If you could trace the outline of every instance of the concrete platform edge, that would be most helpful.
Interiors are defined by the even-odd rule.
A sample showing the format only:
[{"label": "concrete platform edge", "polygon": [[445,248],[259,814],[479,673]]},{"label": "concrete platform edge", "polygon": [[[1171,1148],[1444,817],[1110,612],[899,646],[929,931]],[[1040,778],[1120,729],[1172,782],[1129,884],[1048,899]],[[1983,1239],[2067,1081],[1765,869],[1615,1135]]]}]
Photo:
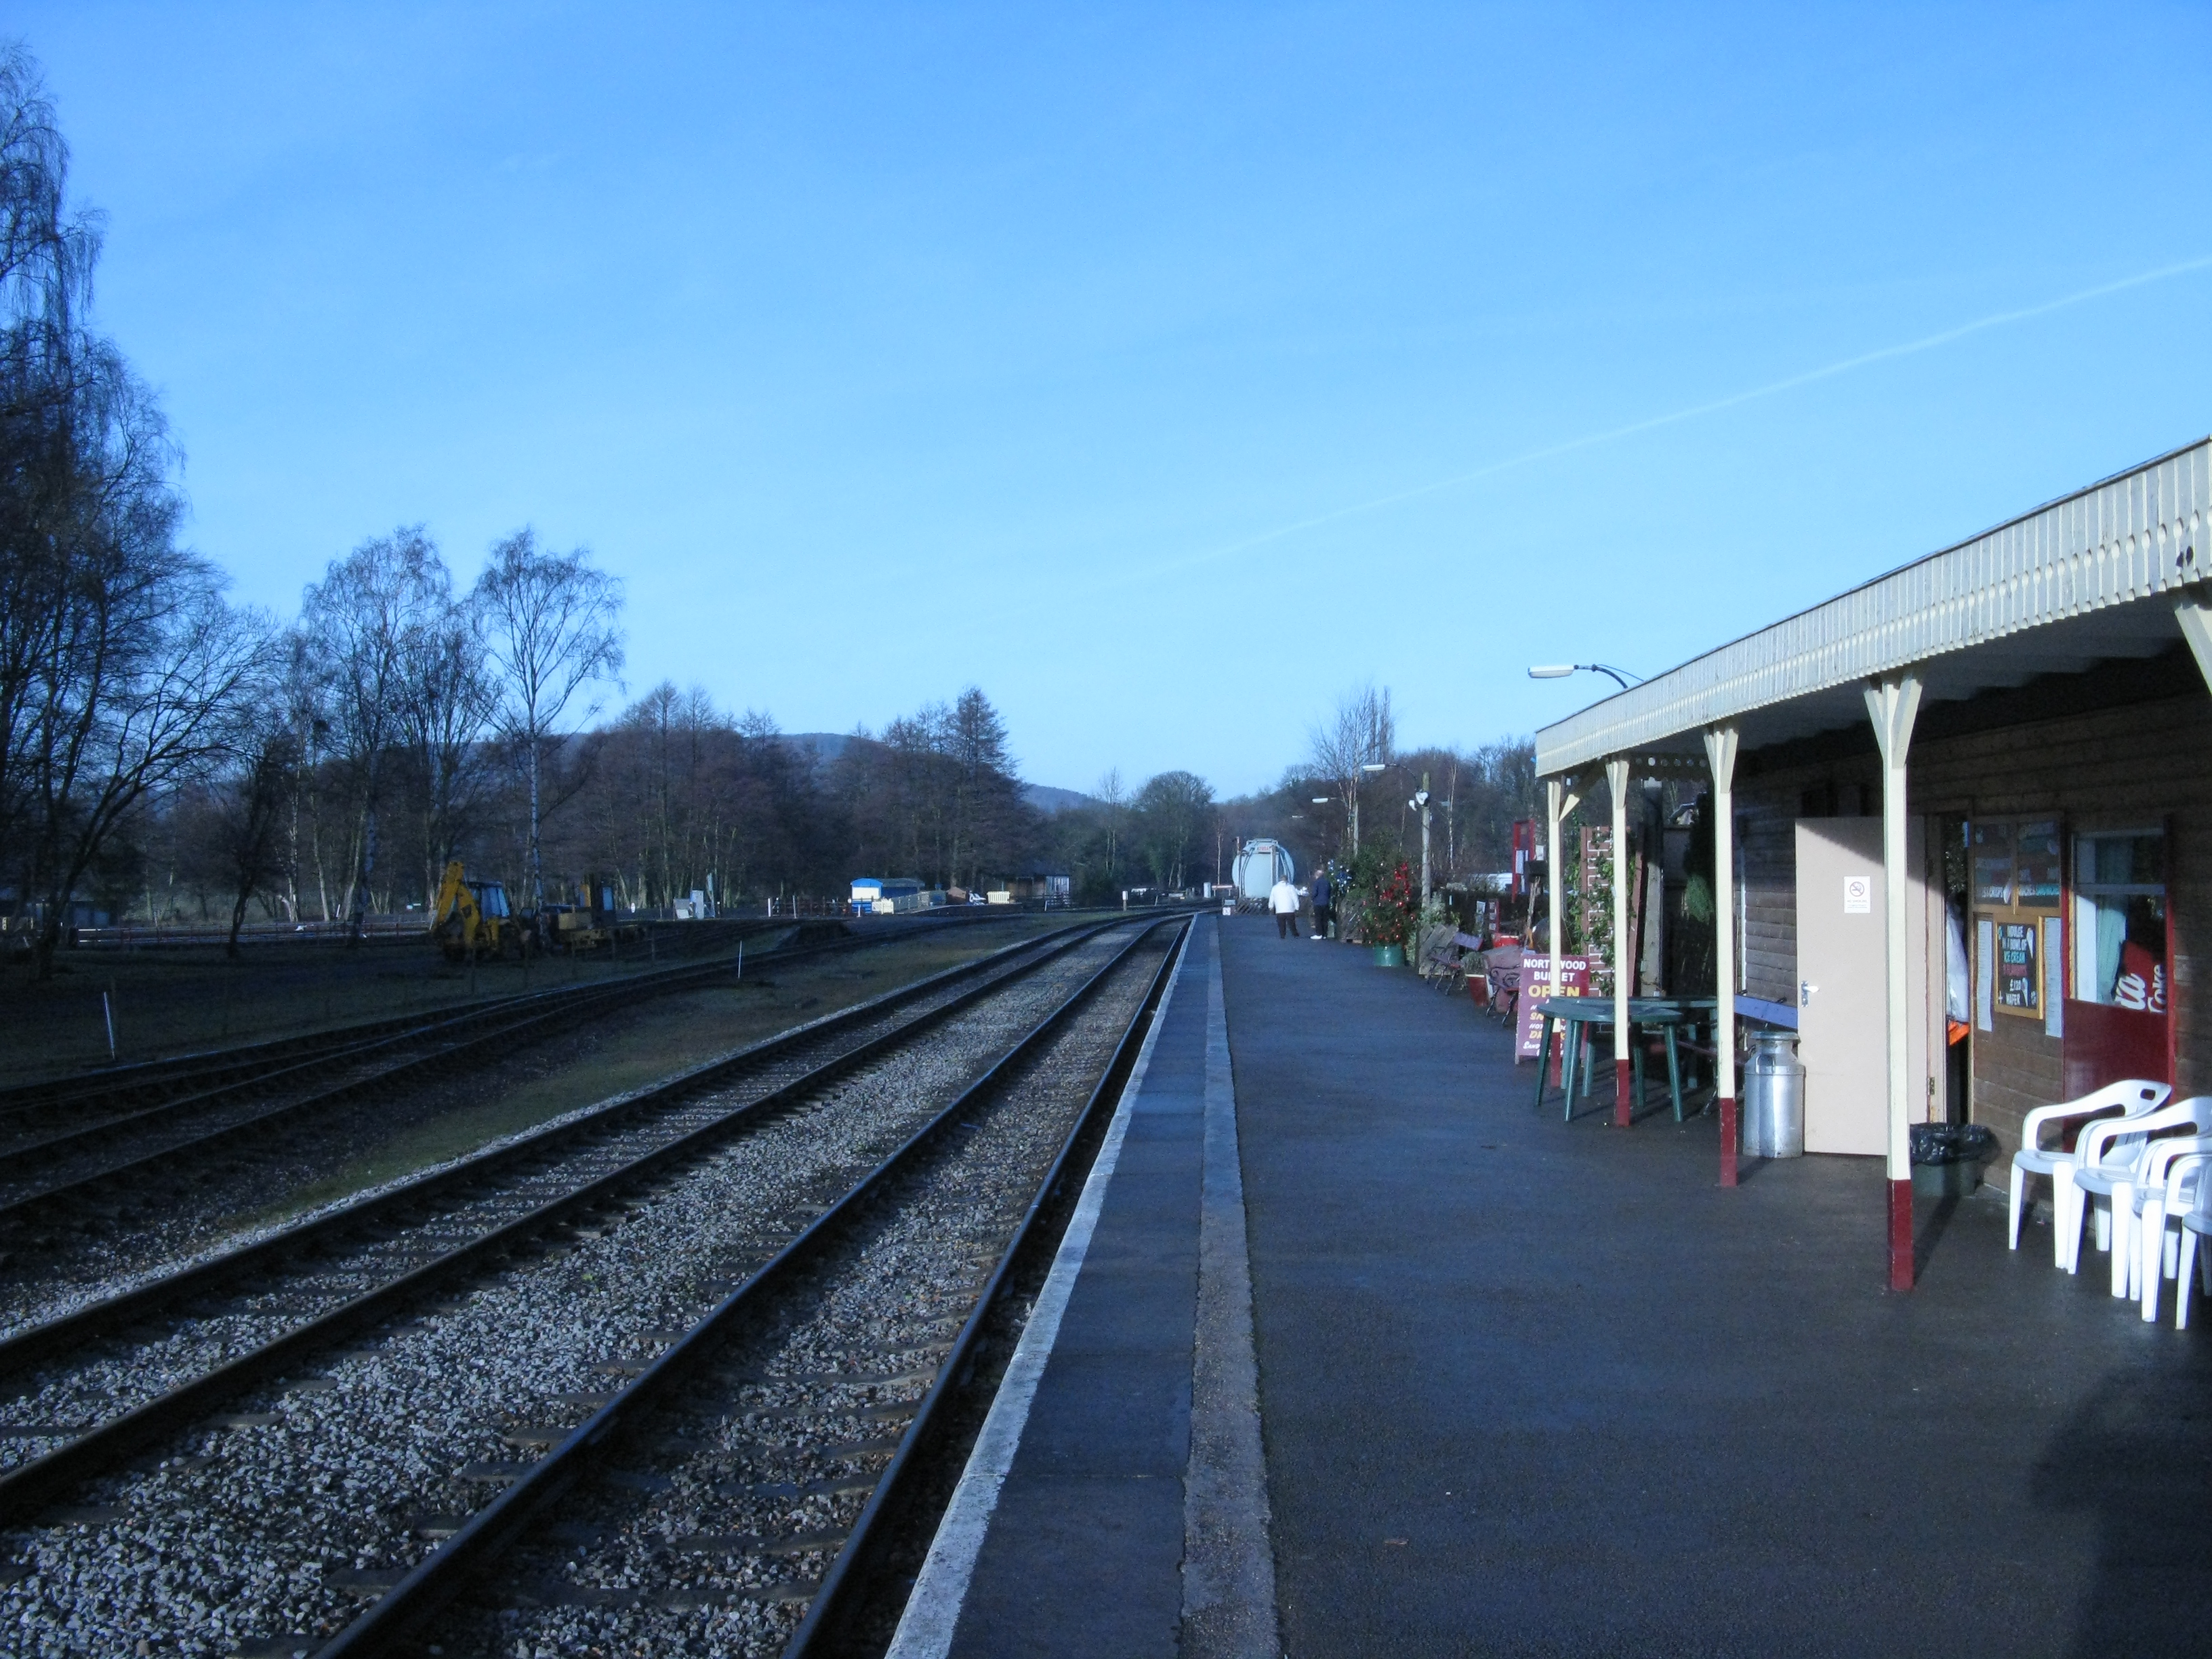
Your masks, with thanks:
[{"label": "concrete platform edge", "polygon": [[1207,1659],[1275,1659],[1279,1651],[1266,1465],[1261,1437],[1247,1227],[1218,933],[1209,928],[1200,1267],[1186,1509],[1182,1652]]},{"label": "concrete platform edge", "polygon": [[[972,1577],[1068,1304],[1085,1259],[1153,1054],[1188,962],[1194,929],[1185,934],[1174,972],[1139,1051],[1048,1274],[940,1524],[889,1648],[885,1659],[943,1659],[949,1653]],[[1211,981],[1209,1036],[1220,1004],[1218,952]],[[1249,1349],[1249,1279],[1246,1285],[1246,1341]]]}]

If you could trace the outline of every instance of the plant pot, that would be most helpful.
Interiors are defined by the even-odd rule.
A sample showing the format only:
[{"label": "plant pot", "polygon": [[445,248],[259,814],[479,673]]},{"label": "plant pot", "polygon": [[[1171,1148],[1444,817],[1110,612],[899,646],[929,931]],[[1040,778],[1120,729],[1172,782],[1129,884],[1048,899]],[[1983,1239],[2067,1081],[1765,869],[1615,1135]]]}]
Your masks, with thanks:
[{"label": "plant pot", "polygon": [[1407,963],[1403,947],[1396,944],[1374,945],[1372,949],[1375,965],[1384,968],[1403,968]]}]

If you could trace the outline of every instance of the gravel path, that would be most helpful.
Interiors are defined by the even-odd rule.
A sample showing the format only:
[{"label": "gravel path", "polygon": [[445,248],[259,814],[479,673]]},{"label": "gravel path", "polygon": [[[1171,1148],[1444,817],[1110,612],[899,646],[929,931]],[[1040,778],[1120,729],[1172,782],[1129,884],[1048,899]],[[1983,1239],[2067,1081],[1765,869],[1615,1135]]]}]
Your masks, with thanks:
[{"label": "gravel path", "polygon": [[[5,1535],[0,1620],[9,1651],[29,1654],[231,1654],[258,1638],[331,1630],[496,1487],[514,1465],[683,1329],[975,1075],[1127,939],[1119,932],[1079,947],[1007,994],[988,1000],[924,1041],[840,1081],[806,1109],[772,1121],[541,1258],[507,1270],[308,1375],[236,1402],[236,1410],[141,1472],[105,1481],[58,1522]],[[35,1425],[103,1410],[161,1383],[167,1344],[74,1367],[9,1411],[11,1422]],[[234,1312],[168,1340],[197,1355],[252,1316]]]}]

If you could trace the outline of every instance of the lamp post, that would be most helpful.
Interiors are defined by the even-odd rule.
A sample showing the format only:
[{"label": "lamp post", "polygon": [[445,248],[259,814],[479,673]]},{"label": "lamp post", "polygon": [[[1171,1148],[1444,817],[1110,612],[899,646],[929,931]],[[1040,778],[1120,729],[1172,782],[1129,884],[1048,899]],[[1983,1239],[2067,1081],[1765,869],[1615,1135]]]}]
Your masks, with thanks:
[{"label": "lamp post", "polygon": [[1424,772],[1421,787],[1413,796],[1412,803],[1419,811],[1422,842],[1421,897],[1424,913],[1428,909],[1431,896],[1431,815],[1429,805],[1428,775]]},{"label": "lamp post", "polygon": [[[1350,838],[1352,853],[1356,858],[1359,846],[1358,775],[1355,775],[1352,781],[1350,816]],[[1378,774],[1385,769],[1384,763],[1363,763],[1359,769],[1359,774]]]},{"label": "lamp post", "polygon": [[1566,678],[1577,672],[1592,672],[1603,673],[1613,678],[1622,690],[1628,689],[1632,684],[1641,684],[1644,678],[1602,663],[1532,665],[1526,671],[1530,678],[1545,679]]}]

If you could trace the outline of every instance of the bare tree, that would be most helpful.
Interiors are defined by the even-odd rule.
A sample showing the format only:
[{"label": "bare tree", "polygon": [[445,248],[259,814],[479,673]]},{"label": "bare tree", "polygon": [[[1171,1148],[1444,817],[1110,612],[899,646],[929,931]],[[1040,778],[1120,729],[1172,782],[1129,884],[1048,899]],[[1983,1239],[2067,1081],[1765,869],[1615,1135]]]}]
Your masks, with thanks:
[{"label": "bare tree", "polygon": [[1094,793],[1104,808],[1103,819],[1107,839],[1106,878],[1109,888],[1115,884],[1120,843],[1130,799],[1118,766],[1109,768],[1098,781]]},{"label": "bare tree", "polygon": [[96,216],[69,210],[66,150],[36,66],[21,46],[0,47],[0,848],[24,894],[44,910],[33,957],[39,974],[48,975],[71,903],[89,876],[110,889],[127,860],[111,843],[153,798],[205,772],[224,753],[242,691],[267,650],[266,623],[224,604],[216,572],[175,543],[181,505],[170,482],[178,457],[155,402],[112,344],[86,326],[98,240]]},{"label": "bare tree", "polygon": [[[500,682],[499,724],[521,754],[528,787],[528,871],[533,908],[543,903],[542,801],[546,752],[570,706],[591,684],[616,679],[625,660],[618,618],[623,600],[619,580],[591,567],[584,549],[561,555],[542,552],[528,527],[496,544],[475,592],[489,655]],[[575,714],[580,723],[598,713],[595,701]]]},{"label": "bare tree", "polygon": [[482,741],[497,701],[480,631],[475,624],[473,598],[428,616],[407,637],[403,671],[402,731],[411,754],[421,823],[426,899],[435,891],[440,871],[455,854],[483,784],[485,764]]},{"label": "bare tree", "polygon": [[1332,786],[1345,812],[1349,853],[1356,856],[1359,842],[1359,786],[1367,767],[1388,765],[1394,753],[1395,728],[1389,689],[1377,692],[1370,683],[1340,696],[1330,720],[1309,730],[1310,767]]},{"label": "bare tree", "polygon": [[230,772],[218,788],[213,826],[218,866],[233,900],[225,953],[237,958],[240,931],[252,895],[283,872],[285,815],[293,798],[301,754],[298,736],[281,697],[254,698],[234,741]]},{"label": "bare tree", "polygon": [[1184,888],[1187,870],[1199,851],[1200,837],[1212,810],[1213,793],[1204,780],[1187,771],[1176,770],[1158,775],[1147,781],[1136,798],[1135,809],[1143,821],[1145,837],[1155,878],[1165,888],[1176,890]]},{"label": "bare tree", "polygon": [[436,629],[452,610],[450,576],[436,549],[418,525],[364,543],[343,559],[331,561],[323,581],[309,586],[303,598],[301,631],[311,654],[313,678],[332,752],[343,765],[353,817],[347,907],[352,942],[360,941],[377,867],[379,817],[389,759],[407,737],[410,699],[419,691],[424,636]]}]

